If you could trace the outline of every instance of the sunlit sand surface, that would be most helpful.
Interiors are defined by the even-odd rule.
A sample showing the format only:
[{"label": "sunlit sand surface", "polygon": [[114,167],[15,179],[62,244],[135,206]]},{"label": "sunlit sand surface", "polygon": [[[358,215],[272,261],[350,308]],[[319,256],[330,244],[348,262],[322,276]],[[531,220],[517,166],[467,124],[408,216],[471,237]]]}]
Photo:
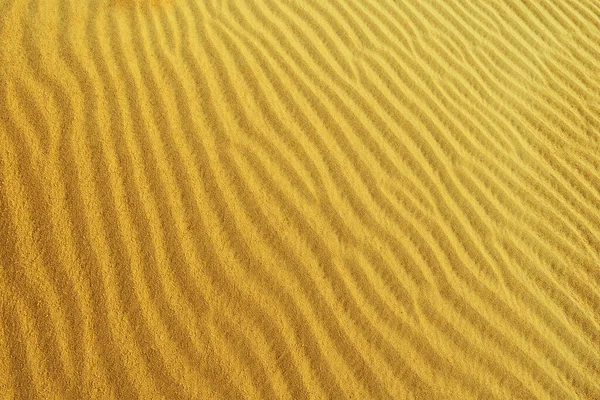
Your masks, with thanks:
[{"label": "sunlit sand surface", "polygon": [[600,399],[600,0],[0,0],[0,399]]}]

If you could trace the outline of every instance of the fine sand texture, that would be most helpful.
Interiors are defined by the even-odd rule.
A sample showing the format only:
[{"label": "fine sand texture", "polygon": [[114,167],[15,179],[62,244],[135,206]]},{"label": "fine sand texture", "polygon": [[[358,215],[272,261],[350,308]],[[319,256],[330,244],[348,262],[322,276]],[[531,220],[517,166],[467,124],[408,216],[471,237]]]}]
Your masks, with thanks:
[{"label": "fine sand texture", "polygon": [[600,0],[0,0],[0,399],[600,399]]}]

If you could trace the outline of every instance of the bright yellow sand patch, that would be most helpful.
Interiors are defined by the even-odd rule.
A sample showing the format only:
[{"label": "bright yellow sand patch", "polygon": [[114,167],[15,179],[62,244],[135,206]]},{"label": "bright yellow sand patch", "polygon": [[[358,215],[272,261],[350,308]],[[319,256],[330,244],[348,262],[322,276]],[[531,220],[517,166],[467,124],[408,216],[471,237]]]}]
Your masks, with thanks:
[{"label": "bright yellow sand patch", "polygon": [[0,398],[146,399],[235,398],[600,399],[600,0],[0,0]]}]

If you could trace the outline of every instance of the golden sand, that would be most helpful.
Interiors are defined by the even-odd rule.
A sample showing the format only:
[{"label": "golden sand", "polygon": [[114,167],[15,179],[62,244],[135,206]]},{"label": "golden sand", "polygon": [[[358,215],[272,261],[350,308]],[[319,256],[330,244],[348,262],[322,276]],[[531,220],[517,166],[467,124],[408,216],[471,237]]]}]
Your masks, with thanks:
[{"label": "golden sand", "polygon": [[600,0],[0,0],[0,399],[237,399],[406,399],[600,399]]}]

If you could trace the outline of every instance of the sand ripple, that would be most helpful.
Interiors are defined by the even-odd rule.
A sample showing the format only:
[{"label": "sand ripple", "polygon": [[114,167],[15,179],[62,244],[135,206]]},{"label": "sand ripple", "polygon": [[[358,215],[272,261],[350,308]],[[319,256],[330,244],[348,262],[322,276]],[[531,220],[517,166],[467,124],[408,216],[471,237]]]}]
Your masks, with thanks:
[{"label": "sand ripple", "polygon": [[282,0],[0,0],[0,398],[188,399],[193,398],[600,399],[600,2],[596,0]]}]

